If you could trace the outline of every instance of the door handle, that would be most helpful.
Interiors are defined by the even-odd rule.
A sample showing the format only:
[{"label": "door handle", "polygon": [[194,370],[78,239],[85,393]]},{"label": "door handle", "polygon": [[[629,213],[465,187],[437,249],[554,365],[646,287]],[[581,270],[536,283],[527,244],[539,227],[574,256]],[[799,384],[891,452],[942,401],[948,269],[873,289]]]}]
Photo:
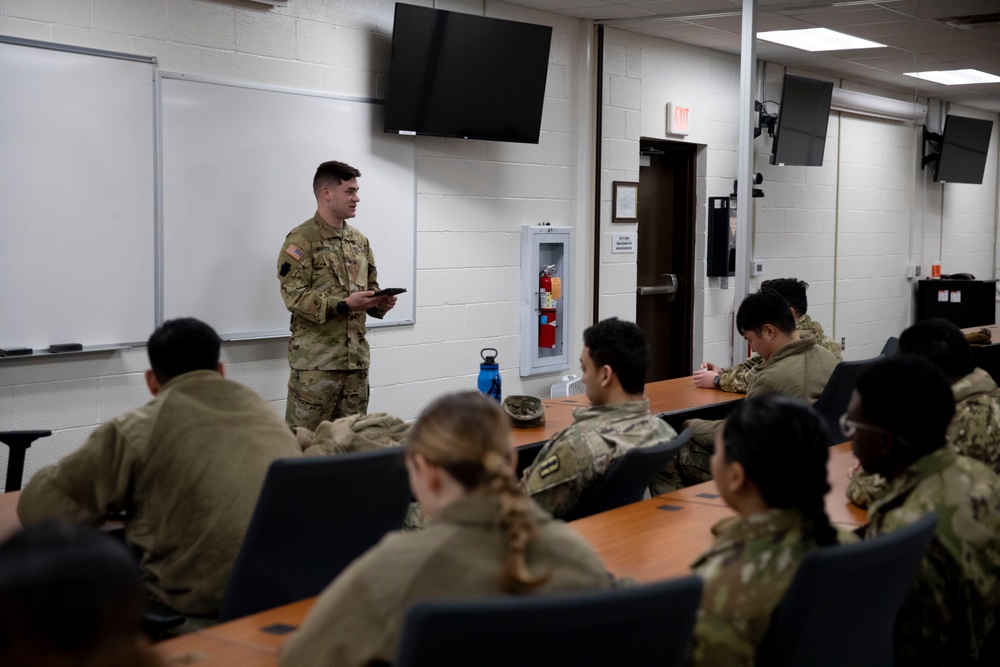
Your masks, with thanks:
[{"label": "door handle", "polygon": [[637,286],[637,295],[641,296],[671,294],[676,292],[676,285],[657,285],[655,286]]},{"label": "door handle", "polygon": [[663,274],[667,284],[648,286],[637,286],[636,290],[637,296],[668,295],[668,302],[673,300],[677,292],[678,284],[676,274]]}]

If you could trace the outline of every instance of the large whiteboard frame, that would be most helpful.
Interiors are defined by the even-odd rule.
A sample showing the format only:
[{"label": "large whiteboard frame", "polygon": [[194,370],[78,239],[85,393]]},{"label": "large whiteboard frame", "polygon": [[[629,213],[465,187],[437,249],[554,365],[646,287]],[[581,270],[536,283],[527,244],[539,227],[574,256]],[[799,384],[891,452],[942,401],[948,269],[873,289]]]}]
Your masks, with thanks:
[{"label": "large whiteboard frame", "polygon": [[155,58],[4,37],[0,39],[0,347],[22,346],[45,350],[50,344],[79,343],[88,346],[145,342],[154,326],[155,300],[154,284],[155,154]]},{"label": "large whiteboard frame", "polygon": [[316,212],[311,183],[317,164],[335,158],[361,169],[359,216],[351,221],[371,242],[382,287],[404,287],[408,290],[384,320],[368,319],[369,327],[415,323],[416,231],[416,149],[414,139],[381,132],[383,102],[160,71],[157,77],[160,115],[157,121],[162,174],[157,233],[162,264],[157,267],[157,321],[183,316],[199,317],[212,324],[224,339],[287,337],[289,317],[280,297],[276,272],[278,257],[285,235]]}]

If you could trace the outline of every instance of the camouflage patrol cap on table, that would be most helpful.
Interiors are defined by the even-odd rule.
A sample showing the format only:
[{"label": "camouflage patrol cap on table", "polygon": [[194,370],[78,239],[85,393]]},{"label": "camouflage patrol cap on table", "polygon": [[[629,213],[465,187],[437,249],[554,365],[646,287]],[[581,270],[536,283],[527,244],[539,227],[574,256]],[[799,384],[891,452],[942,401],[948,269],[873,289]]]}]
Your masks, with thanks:
[{"label": "camouflage patrol cap on table", "polygon": [[545,417],[544,406],[539,398],[525,395],[513,395],[505,398],[502,404],[503,409],[510,417],[513,426],[517,428],[532,428],[541,426],[545,424]]}]

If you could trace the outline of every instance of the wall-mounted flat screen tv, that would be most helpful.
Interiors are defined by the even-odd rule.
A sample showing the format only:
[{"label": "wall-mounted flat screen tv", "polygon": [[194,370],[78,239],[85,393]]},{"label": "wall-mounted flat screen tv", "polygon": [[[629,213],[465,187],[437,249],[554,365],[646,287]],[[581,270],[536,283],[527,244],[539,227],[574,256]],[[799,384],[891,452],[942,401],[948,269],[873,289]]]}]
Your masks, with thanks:
[{"label": "wall-mounted flat screen tv", "polygon": [[940,182],[982,184],[990,143],[993,125],[993,121],[953,115],[946,115],[944,131],[942,135],[940,153],[934,180]]},{"label": "wall-mounted flat screen tv", "polygon": [[396,3],[384,130],[389,132],[529,143],[538,143],[541,123],[552,31],[550,27]]},{"label": "wall-mounted flat screen tv", "polygon": [[822,166],[825,148],[833,85],[832,83],[785,73],[775,135],[772,145],[771,164],[791,166]]}]

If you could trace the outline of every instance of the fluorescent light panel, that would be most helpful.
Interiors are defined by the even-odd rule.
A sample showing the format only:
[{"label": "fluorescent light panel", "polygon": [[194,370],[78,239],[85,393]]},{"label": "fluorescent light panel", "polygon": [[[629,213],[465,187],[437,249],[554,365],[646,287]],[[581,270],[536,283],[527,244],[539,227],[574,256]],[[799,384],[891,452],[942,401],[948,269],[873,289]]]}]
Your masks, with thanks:
[{"label": "fluorescent light panel", "polygon": [[1000,76],[998,76],[973,69],[964,69],[960,70],[930,71],[905,73],[905,75],[946,85],[959,85],[989,83],[993,83],[1000,82]]},{"label": "fluorescent light panel", "polygon": [[823,51],[871,48],[884,48],[886,45],[837,32],[824,28],[815,28],[811,29],[757,32],[757,38],[795,48],[812,52]]}]

